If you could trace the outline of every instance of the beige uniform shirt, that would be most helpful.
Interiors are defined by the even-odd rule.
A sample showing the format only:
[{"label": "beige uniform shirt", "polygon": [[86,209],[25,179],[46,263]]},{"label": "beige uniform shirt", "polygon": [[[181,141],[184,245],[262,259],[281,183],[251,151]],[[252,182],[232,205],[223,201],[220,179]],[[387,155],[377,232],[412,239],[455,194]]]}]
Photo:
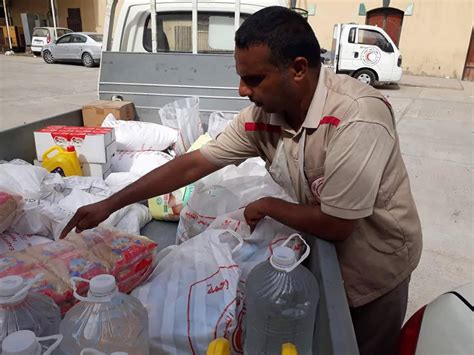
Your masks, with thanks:
[{"label": "beige uniform shirt", "polygon": [[[400,151],[394,116],[389,104],[379,92],[371,87],[345,75],[338,75],[322,67],[317,87],[303,125],[297,132],[293,130],[280,115],[266,113],[256,106],[250,106],[243,110],[217,139],[209,143],[200,150],[208,160],[219,166],[238,163],[250,157],[260,156],[271,165],[279,140],[283,138],[292,184],[300,203],[320,205],[322,212],[335,217],[359,220],[352,235],[344,241],[335,243],[337,253],[350,306],[355,307],[363,305],[385,294],[409,276],[418,263],[422,247],[421,226],[410,189],[408,176]],[[305,133],[304,162],[304,177],[299,167],[298,158],[299,141]],[[305,189],[303,183],[310,187]]]}]

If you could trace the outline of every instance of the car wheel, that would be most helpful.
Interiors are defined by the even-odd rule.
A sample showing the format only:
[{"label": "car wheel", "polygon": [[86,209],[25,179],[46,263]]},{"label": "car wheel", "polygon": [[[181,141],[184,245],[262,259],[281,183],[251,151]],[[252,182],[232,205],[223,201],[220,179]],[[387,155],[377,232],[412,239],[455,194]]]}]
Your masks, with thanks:
[{"label": "car wheel", "polygon": [[366,84],[370,85],[374,85],[375,81],[376,80],[375,75],[372,71],[367,69],[363,69],[355,73],[354,76],[356,79]]},{"label": "car wheel", "polygon": [[44,52],[43,50],[43,58],[45,62],[49,64],[53,64],[55,62],[54,58],[49,50],[45,50]]},{"label": "car wheel", "polygon": [[84,66],[89,67],[93,67],[94,65],[94,61],[92,57],[89,53],[84,53],[82,57],[82,61],[84,65]]}]

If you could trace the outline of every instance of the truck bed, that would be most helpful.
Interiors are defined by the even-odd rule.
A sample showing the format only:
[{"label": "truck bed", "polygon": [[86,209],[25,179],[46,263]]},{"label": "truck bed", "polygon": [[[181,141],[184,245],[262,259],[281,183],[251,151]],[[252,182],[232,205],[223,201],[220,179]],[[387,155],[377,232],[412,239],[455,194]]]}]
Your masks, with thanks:
[{"label": "truck bed", "polygon": [[[312,236],[304,235],[312,250],[308,262],[315,271],[315,276],[319,282],[320,290],[320,302],[318,307],[313,346],[313,354],[329,355],[338,354],[345,355],[358,354],[358,351],[350,315],[335,249],[333,244]],[[48,125],[82,125],[82,115],[81,110],[77,110],[42,120],[37,122],[0,132],[0,160],[8,161],[17,158],[25,160],[31,163],[36,158],[33,131]],[[160,249],[175,243],[177,223],[168,222],[152,221],[143,228],[141,233],[157,242]]]}]

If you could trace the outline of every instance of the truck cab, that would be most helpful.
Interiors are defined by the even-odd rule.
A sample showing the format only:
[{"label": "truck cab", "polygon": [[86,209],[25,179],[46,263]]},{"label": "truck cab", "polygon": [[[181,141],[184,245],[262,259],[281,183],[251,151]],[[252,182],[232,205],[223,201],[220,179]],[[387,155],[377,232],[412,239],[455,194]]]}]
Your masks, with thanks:
[{"label": "truck cab", "polygon": [[402,76],[402,67],[401,69],[402,58],[399,50],[395,44],[384,30],[376,26],[349,24],[335,24],[333,33],[332,50],[334,57],[331,65],[335,72],[348,74],[365,83],[372,85],[376,82],[389,83],[398,82]]}]

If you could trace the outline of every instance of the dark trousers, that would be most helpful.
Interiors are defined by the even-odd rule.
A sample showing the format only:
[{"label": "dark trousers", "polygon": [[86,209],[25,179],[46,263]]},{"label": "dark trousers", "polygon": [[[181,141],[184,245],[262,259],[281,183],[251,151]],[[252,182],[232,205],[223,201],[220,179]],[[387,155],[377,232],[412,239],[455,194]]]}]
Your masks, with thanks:
[{"label": "dark trousers", "polygon": [[350,308],[354,328],[359,348],[360,355],[394,355],[397,350],[397,343],[406,312],[410,277],[386,294],[367,304],[359,307]]}]

